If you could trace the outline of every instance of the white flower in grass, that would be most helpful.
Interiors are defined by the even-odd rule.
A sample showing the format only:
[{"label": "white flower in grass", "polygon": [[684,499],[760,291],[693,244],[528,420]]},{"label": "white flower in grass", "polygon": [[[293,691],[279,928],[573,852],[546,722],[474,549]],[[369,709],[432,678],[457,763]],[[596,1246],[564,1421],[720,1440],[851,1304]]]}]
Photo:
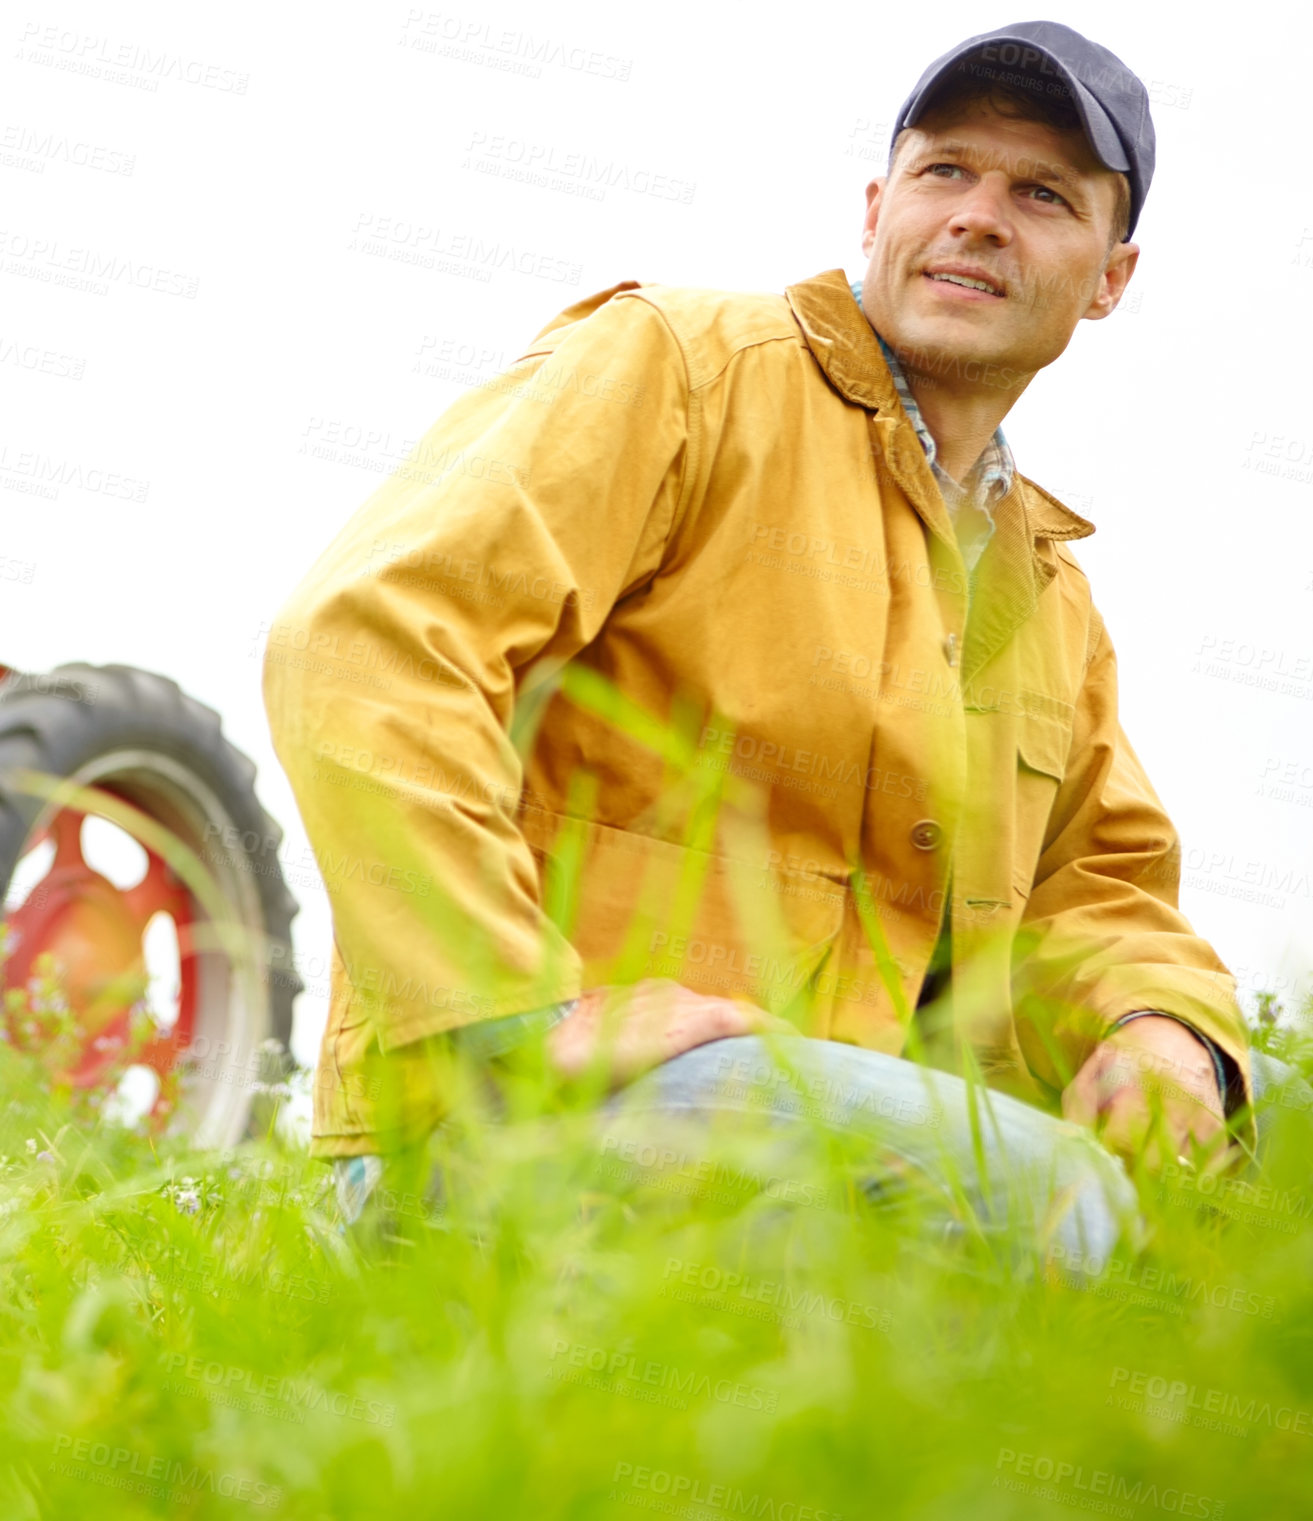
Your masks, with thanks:
[{"label": "white flower in grass", "polygon": [[28,1138],[25,1142],[26,1151],[29,1156],[35,1155],[37,1151],[37,1142],[32,1138]]},{"label": "white flower in grass", "polygon": [[179,1183],[168,1183],[162,1186],[161,1193],[172,1200],[179,1212],[194,1216],[199,1210],[202,1203],[200,1180],[191,1176],[184,1176]]}]

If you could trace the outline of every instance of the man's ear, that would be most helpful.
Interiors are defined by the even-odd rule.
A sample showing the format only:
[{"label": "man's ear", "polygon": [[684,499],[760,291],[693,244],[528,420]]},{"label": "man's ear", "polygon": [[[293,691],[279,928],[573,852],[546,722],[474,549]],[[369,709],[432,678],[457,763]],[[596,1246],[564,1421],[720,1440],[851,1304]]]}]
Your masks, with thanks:
[{"label": "man's ear", "polygon": [[1095,294],[1088,308],[1082,315],[1083,319],[1098,320],[1111,314],[1116,308],[1135,269],[1140,251],[1138,245],[1129,242],[1116,244],[1109,256],[1107,264],[1095,287]]},{"label": "man's ear", "polygon": [[867,207],[863,222],[861,245],[864,255],[870,256],[874,239],[879,209],[887,178],[883,176],[871,181],[866,188],[866,197]]}]

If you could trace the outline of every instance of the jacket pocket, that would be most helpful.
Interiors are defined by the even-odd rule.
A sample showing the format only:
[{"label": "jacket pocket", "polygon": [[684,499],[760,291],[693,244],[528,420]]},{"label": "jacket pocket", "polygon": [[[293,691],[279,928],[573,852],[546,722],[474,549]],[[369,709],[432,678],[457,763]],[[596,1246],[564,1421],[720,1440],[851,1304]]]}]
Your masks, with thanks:
[{"label": "jacket pocket", "polygon": [[745,997],[772,1011],[787,1014],[806,1001],[841,934],[846,882],[825,875],[794,877],[758,863],[705,852],[636,832],[543,811],[522,813],[520,823],[539,868],[543,904],[583,959],[585,986],[665,977],[707,994]]},{"label": "jacket pocket", "polygon": [[1014,836],[1013,885],[1024,901],[1032,890],[1035,872],[1046,838],[1050,815],[1065,773],[1071,738],[1071,724],[1046,714],[1030,712],[1018,717],[1016,740],[1017,762]]},{"label": "jacket pocket", "polygon": [[1017,748],[1019,760],[1027,768],[1061,781],[1064,775],[1071,738],[1071,725],[1056,718],[1041,714],[1027,714],[1018,720]]}]

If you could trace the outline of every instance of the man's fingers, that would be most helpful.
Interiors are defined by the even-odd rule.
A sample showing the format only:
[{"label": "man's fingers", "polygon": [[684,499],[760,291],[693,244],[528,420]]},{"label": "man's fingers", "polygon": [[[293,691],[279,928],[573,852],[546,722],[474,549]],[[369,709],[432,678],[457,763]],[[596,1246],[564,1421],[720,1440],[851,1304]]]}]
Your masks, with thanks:
[{"label": "man's fingers", "polygon": [[582,998],[569,1017],[553,1026],[547,1034],[547,1048],[549,1059],[564,1076],[576,1077],[586,1068],[593,1057],[598,1043],[598,1010],[594,1004],[586,1004]]},{"label": "man's fingers", "polygon": [[1206,1139],[1191,1136],[1172,1160],[1187,1164],[1202,1175],[1215,1175],[1227,1169],[1237,1155],[1237,1148],[1232,1145],[1224,1126],[1219,1126],[1215,1133]]},{"label": "man's fingers", "polygon": [[594,1064],[603,1063],[611,1086],[620,1086],[653,1067],[693,1047],[726,1035],[748,1033],[752,1026],[748,1008],[721,998],[695,993],[668,979],[648,979],[630,986],[596,988],[583,995],[569,1019],[554,1028],[549,1037],[549,1054],[559,1070],[568,1077],[578,1077]]},{"label": "man's fingers", "polygon": [[1150,1130],[1151,1116],[1143,1095],[1139,1090],[1121,1089],[1112,1095],[1099,1109],[1095,1122],[1096,1133],[1106,1149],[1129,1160],[1133,1158],[1142,1150]]},{"label": "man's fingers", "polygon": [[1160,1093],[1135,1087],[1123,1087],[1115,1089],[1102,1103],[1094,1123],[1101,1142],[1109,1150],[1129,1160],[1139,1160],[1153,1172],[1184,1156],[1194,1165],[1213,1170],[1223,1162],[1226,1138],[1223,1121],[1205,1102],[1186,1096],[1165,1103]]},{"label": "man's fingers", "polygon": [[619,1087],[648,1070],[702,1044],[719,1039],[746,1034],[798,1034],[796,1026],[744,1000],[734,1000],[693,991],[669,979],[647,979],[629,986],[605,986],[588,990],[578,1001],[572,1015],[548,1033],[548,1057],[563,1075],[574,1079],[595,1065],[604,1071],[611,1087]]},{"label": "man's fingers", "polygon": [[1072,1122],[1091,1126],[1095,1125],[1099,1111],[1099,1097],[1097,1075],[1087,1063],[1062,1092],[1062,1109],[1064,1118]]},{"label": "man's fingers", "polygon": [[1102,1143],[1107,1149],[1130,1163],[1139,1162],[1151,1172],[1158,1172],[1177,1157],[1186,1143],[1187,1128],[1181,1116],[1154,1103],[1141,1090],[1128,1088],[1117,1091],[1102,1110],[1096,1130]]}]

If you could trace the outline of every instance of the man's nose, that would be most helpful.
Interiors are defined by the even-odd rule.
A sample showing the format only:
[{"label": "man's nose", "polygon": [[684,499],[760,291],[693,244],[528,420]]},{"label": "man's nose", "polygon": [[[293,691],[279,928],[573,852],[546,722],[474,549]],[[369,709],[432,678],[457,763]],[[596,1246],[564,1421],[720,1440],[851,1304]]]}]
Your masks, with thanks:
[{"label": "man's nose", "polygon": [[1000,246],[1010,242],[1013,233],[1008,183],[1004,175],[985,172],[974,185],[967,187],[954,206],[950,225],[953,232],[983,239],[988,238]]}]

